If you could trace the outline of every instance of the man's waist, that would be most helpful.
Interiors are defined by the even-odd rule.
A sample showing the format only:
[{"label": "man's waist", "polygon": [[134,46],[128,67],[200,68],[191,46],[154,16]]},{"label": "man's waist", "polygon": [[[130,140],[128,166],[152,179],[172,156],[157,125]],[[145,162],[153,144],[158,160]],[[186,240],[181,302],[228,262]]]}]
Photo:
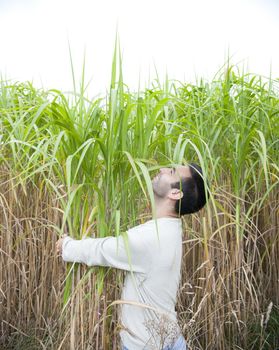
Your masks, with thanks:
[{"label": "man's waist", "polygon": [[138,309],[134,307],[132,311],[131,308],[122,310],[121,317],[122,329],[121,336],[123,343],[129,345],[133,349],[139,348],[143,350],[145,344],[152,345],[152,343],[157,343],[163,339],[166,344],[173,343],[178,338],[181,331],[178,324],[175,311],[172,313],[168,313],[160,312],[147,308]]}]

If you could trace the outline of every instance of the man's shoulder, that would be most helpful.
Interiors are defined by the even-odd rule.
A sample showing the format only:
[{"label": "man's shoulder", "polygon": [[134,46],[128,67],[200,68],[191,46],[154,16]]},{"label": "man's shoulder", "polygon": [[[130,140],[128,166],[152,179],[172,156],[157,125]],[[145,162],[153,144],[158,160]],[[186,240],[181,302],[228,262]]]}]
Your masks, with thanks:
[{"label": "man's shoulder", "polygon": [[153,230],[154,224],[153,225],[153,220],[149,220],[144,223],[134,226],[128,229],[127,231],[132,234],[133,233],[144,232],[148,231]]},{"label": "man's shoulder", "polygon": [[163,233],[165,232],[168,233],[171,231],[175,231],[180,232],[182,228],[182,224],[181,219],[177,218],[161,218],[159,219],[155,219],[149,220],[142,224],[140,224],[129,229],[128,228],[128,232],[134,233],[143,232],[152,232],[158,234],[158,232]]}]

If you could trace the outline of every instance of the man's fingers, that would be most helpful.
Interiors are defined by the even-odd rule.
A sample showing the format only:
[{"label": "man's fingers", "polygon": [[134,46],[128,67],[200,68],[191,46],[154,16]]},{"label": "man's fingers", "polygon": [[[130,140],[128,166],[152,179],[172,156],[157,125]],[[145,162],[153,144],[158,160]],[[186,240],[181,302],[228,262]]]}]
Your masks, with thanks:
[{"label": "man's fingers", "polygon": [[59,254],[60,248],[58,243],[60,242],[57,242],[56,246],[56,250]]},{"label": "man's fingers", "polygon": [[69,235],[67,234],[63,234],[59,240],[57,241],[55,245],[56,245],[56,250],[58,254],[61,254],[62,253],[62,249],[63,239],[67,237]]}]

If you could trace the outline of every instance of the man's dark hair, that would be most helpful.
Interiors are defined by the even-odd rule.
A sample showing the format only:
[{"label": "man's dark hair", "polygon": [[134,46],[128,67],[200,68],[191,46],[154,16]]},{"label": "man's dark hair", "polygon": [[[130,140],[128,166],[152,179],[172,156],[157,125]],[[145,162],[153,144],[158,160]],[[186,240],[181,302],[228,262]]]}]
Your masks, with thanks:
[{"label": "man's dark hair", "polygon": [[[183,197],[175,202],[175,212],[180,215],[190,214],[199,211],[206,203],[206,192],[204,180],[202,176],[203,175],[202,170],[200,166],[194,163],[190,163],[189,165],[191,177],[187,177],[180,179],[182,180],[171,185],[172,189],[173,188],[181,189],[183,193]],[[209,197],[209,193],[207,190],[207,197]]]}]

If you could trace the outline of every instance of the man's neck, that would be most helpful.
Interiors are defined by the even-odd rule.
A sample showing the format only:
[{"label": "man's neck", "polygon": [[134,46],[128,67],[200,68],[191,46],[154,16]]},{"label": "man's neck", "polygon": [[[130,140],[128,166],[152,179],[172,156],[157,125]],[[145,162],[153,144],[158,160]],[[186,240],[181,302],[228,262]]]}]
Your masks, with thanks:
[{"label": "man's neck", "polygon": [[175,215],[165,214],[159,214],[159,216],[156,212],[156,216],[155,219],[166,218],[177,218],[178,220],[179,216]]},{"label": "man's neck", "polygon": [[160,201],[160,199],[156,198],[155,199],[155,217],[156,219],[163,218],[179,218],[179,217],[174,211],[172,207],[171,207],[165,202]]}]

